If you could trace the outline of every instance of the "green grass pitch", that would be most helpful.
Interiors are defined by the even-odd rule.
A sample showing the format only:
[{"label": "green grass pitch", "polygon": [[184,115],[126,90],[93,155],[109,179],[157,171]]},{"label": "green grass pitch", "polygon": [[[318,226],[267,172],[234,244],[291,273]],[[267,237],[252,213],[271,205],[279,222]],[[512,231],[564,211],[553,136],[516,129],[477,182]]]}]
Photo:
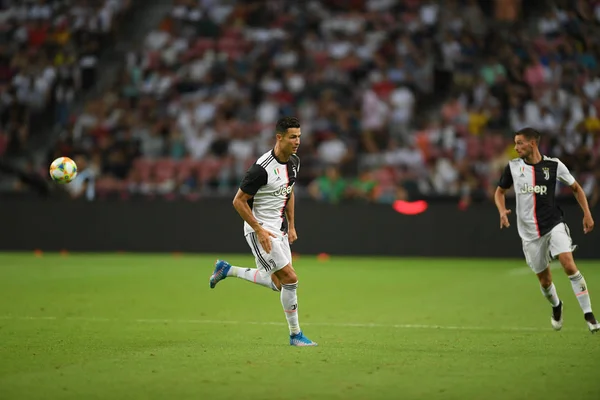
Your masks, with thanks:
[{"label": "green grass pitch", "polygon": [[[332,257],[325,262],[311,256],[300,256],[294,263],[299,276],[300,323],[306,335],[320,344],[315,348],[289,347],[287,328],[277,292],[230,277],[211,290],[207,284],[216,256],[199,255],[79,254],[64,255],[0,253],[0,399],[477,399],[600,399],[600,335],[590,334],[566,276],[558,269],[553,271],[559,294],[565,303],[565,328],[557,333],[550,328],[550,308],[540,292],[536,279],[521,260],[477,260]],[[594,302],[600,314],[600,262],[578,262],[586,278]],[[226,258],[235,265],[253,266],[253,257],[237,255]]]}]

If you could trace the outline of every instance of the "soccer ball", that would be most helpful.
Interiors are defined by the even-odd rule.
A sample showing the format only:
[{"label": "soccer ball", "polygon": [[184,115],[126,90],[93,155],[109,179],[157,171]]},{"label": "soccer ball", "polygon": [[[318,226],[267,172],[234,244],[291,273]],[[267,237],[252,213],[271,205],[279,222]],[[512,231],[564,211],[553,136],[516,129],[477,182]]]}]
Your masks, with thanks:
[{"label": "soccer ball", "polygon": [[70,182],[76,177],[77,173],[77,167],[75,162],[71,159],[67,157],[59,157],[53,161],[50,167],[49,172],[52,179],[56,182],[60,184],[65,184]]}]

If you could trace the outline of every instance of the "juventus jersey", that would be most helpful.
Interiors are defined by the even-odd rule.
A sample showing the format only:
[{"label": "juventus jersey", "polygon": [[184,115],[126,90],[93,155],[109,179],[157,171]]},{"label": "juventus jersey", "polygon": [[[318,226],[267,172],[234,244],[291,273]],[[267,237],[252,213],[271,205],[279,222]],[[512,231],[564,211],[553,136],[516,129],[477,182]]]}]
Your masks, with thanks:
[{"label": "juventus jersey", "polygon": [[[243,192],[255,196],[248,201],[254,216],[263,227],[274,232],[287,232],[287,221],[285,217],[285,209],[292,192],[300,166],[300,161],[297,155],[292,155],[287,163],[277,159],[273,149],[263,155],[250,167],[241,183],[240,188]],[[244,222],[244,235],[254,231],[248,223]]]},{"label": "juventus jersey", "polygon": [[575,183],[575,179],[564,164],[559,159],[543,156],[541,161],[534,165],[528,164],[521,158],[512,159],[505,169],[498,184],[502,189],[507,189],[514,185],[516,201],[516,211],[518,231],[521,238],[526,241],[532,240],[540,237],[552,230],[555,226],[563,221],[563,213],[556,203],[555,194],[557,180],[569,186]]}]

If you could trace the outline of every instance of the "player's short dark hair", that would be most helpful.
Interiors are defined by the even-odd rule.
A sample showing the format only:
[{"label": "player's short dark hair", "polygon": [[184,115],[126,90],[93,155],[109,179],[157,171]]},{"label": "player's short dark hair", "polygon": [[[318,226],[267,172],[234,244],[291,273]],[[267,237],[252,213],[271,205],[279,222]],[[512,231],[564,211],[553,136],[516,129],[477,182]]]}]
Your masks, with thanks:
[{"label": "player's short dark hair", "polygon": [[520,135],[524,136],[527,140],[530,140],[535,139],[537,143],[538,142],[539,142],[541,135],[541,133],[533,128],[528,127],[519,130],[515,132],[515,136]]},{"label": "player's short dark hair", "polygon": [[278,120],[276,126],[276,134],[280,134],[284,135],[286,134],[288,129],[291,128],[300,128],[300,123],[297,117],[283,117]]}]

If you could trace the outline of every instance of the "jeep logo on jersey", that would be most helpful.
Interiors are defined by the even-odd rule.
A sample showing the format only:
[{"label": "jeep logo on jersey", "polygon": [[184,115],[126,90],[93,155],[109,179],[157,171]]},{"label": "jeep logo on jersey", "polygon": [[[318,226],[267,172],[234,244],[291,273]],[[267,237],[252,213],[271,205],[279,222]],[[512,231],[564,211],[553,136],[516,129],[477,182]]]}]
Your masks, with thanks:
[{"label": "jeep logo on jersey", "polygon": [[544,195],[548,192],[547,186],[543,185],[536,185],[524,184],[521,188],[520,193],[524,194],[533,193]]},{"label": "jeep logo on jersey", "polygon": [[293,184],[289,186],[285,185],[280,186],[273,194],[275,196],[286,195],[286,196],[290,194],[292,191],[294,184]]}]

